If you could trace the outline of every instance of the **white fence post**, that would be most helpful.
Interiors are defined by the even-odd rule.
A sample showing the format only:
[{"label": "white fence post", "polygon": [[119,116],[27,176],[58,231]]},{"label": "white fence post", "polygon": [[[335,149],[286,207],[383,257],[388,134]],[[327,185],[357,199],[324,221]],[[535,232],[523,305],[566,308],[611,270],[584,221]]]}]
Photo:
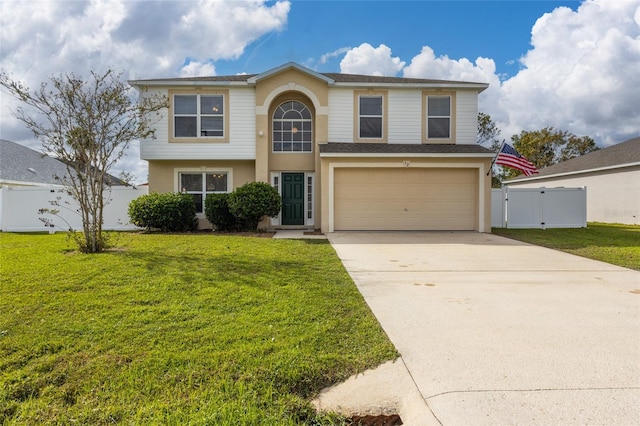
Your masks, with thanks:
[{"label": "white fence post", "polygon": [[506,227],[506,209],[507,205],[506,200],[506,187],[501,188],[491,188],[491,226],[495,228],[502,228]]}]

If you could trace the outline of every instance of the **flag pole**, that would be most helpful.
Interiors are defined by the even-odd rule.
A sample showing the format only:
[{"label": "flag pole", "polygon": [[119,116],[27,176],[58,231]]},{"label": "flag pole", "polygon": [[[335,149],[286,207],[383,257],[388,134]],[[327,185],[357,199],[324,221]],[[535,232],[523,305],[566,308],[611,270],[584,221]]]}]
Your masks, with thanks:
[{"label": "flag pole", "polygon": [[500,148],[494,157],[492,161],[488,171],[486,175],[487,177],[490,174],[497,158],[497,157],[500,153],[506,142],[503,138],[503,141],[500,147]]}]

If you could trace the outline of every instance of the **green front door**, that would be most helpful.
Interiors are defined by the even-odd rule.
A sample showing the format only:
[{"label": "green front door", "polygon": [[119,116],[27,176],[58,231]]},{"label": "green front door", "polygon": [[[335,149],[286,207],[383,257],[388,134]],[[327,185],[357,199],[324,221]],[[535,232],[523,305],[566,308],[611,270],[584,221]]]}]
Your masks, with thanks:
[{"label": "green front door", "polygon": [[282,201],[283,205],[282,212],[282,225],[304,225],[304,173],[282,173]]}]

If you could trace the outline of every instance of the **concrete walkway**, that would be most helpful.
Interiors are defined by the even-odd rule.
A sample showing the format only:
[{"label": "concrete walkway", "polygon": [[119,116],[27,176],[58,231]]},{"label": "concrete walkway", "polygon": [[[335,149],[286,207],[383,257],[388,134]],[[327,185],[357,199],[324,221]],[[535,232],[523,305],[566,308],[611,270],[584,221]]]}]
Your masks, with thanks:
[{"label": "concrete walkway", "polygon": [[[460,232],[398,232],[366,233],[329,233],[329,239],[371,309],[402,356],[386,375],[395,374],[402,388],[383,385],[390,392],[405,393],[410,402],[402,395],[389,398],[399,409],[405,425],[590,424],[617,425],[640,425],[640,272],[618,267],[488,234]],[[344,407],[367,395],[343,396],[339,403]],[[333,392],[326,392],[318,406],[329,408]]]},{"label": "concrete walkway", "polygon": [[276,239],[328,239],[324,234],[317,234],[313,232],[306,230],[277,230],[273,238]]}]

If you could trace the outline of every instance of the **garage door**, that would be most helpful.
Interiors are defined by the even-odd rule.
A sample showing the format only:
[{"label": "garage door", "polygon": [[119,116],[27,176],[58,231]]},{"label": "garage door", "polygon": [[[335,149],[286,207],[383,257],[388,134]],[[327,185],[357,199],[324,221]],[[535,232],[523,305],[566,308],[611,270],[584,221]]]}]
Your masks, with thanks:
[{"label": "garage door", "polygon": [[334,230],[477,230],[478,173],[476,169],[400,168],[336,168],[334,178]]}]

